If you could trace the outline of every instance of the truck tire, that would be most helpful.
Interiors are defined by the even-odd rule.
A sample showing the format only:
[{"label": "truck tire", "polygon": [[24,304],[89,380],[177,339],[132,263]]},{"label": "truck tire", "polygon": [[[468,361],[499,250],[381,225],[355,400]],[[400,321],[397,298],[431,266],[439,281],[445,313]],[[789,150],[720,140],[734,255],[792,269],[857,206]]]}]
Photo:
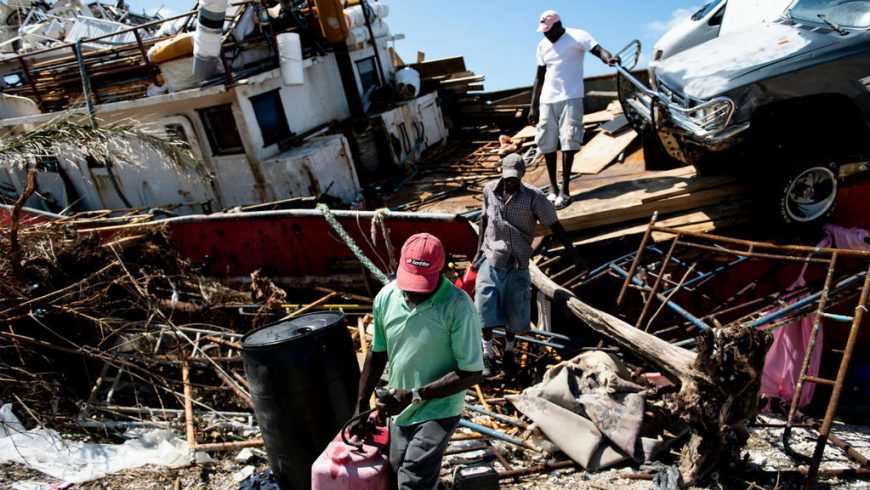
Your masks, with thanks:
[{"label": "truck tire", "polygon": [[838,168],[836,163],[828,160],[817,160],[812,162],[803,164],[789,171],[782,177],[778,188],[777,203],[778,218],[786,225],[807,225],[817,223],[827,218],[834,210],[838,188]]}]

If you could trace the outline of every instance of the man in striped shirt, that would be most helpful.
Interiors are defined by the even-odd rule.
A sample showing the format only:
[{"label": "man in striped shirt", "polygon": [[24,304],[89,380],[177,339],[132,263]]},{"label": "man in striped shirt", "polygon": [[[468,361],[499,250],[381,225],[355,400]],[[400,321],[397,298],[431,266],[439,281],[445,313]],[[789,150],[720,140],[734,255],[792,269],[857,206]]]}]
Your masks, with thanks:
[{"label": "man in striped shirt", "polygon": [[492,345],[492,329],[505,326],[506,336],[505,352],[502,361],[502,372],[507,375],[511,374],[514,362],[513,349],[516,335],[526,333],[530,328],[531,281],[528,269],[537,222],[548,227],[564,246],[567,253],[580,272],[587,271],[587,266],[576,250],[558,220],[555,207],[539,189],[521,182],[525,171],[525,162],[518,154],[511,154],[502,161],[502,178],[486,185],[484,189],[484,203],[480,226],[478,250],[474,263],[478,271],[475,292],[475,301],[482,323],[484,366],[483,377],[493,376],[494,355]]}]

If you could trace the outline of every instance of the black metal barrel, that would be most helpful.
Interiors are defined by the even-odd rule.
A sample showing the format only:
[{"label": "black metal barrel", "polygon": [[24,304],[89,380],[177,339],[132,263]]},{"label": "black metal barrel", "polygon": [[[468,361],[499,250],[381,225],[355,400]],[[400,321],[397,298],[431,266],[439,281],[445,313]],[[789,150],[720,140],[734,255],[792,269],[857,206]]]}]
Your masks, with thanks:
[{"label": "black metal barrel", "polygon": [[346,325],[344,314],[339,312],[317,312],[269,325],[248,334],[242,338],[244,369],[250,388],[257,421],[261,429],[270,465],[282,488],[303,490],[310,488],[310,468],[315,460],[351,416],[356,400],[360,373],[355,350]]}]

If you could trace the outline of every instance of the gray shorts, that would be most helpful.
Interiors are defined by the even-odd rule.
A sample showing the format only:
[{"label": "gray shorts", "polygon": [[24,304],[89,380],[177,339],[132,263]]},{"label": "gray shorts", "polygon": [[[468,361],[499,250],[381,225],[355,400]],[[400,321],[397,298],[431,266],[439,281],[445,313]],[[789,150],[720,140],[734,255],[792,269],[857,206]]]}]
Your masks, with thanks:
[{"label": "gray shorts", "polygon": [[535,141],[540,152],[545,154],[554,152],[558,150],[565,151],[579,151],[583,142],[584,131],[583,122],[583,97],[551,103],[539,103],[540,117],[537,127]]},{"label": "gray shorts", "polygon": [[390,421],[390,442],[389,457],[391,466],[396,475],[399,489],[435,489],[438,484],[444,451],[449,443],[449,439],[459,422],[459,416],[438,419],[407,426],[399,426]]},{"label": "gray shorts", "polygon": [[475,303],[484,328],[498,327],[505,326],[512,332],[522,334],[530,331],[530,320],[531,282],[529,270],[515,268],[503,269],[492,266],[486,259],[479,268],[475,289]]}]

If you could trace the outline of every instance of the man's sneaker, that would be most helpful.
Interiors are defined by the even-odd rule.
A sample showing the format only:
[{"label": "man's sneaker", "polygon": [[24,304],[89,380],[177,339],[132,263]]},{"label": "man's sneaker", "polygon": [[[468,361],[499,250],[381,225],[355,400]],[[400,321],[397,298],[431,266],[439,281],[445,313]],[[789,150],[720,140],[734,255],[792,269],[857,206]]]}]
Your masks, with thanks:
[{"label": "man's sneaker", "polygon": [[547,194],[546,198],[551,202],[555,203],[555,200],[556,202],[558,196],[555,193],[551,192]]},{"label": "man's sneaker", "polygon": [[515,372],[516,368],[513,351],[505,351],[502,357],[502,362],[501,373],[506,377],[511,375]]},{"label": "man's sneaker", "polygon": [[483,356],[484,366],[482,374],[483,378],[489,378],[495,376],[494,367],[494,359],[485,355]]}]

